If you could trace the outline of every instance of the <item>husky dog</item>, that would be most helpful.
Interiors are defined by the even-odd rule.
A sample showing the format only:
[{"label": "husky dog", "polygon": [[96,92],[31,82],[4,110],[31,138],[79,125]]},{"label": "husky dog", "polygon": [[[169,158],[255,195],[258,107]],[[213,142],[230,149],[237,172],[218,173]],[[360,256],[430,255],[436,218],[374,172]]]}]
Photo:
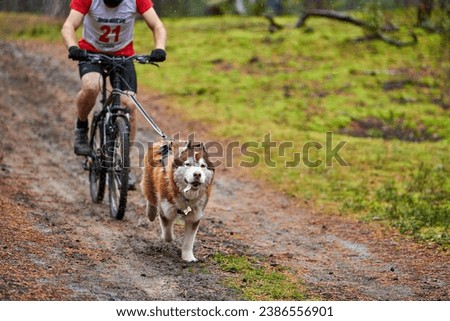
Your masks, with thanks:
[{"label": "husky dog", "polygon": [[145,156],[141,188],[147,201],[146,212],[150,221],[154,221],[158,213],[159,215],[163,241],[169,242],[173,240],[173,224],[178,215],[185,221],[185,233],[182,248],[182,259],[189,262],[196,262],[197,260],[193,253],[193,247],[199,224],[210,196],[214,175],[214,167],[210,160],[203,144],[164,142],[158,142],[149,147]]}]

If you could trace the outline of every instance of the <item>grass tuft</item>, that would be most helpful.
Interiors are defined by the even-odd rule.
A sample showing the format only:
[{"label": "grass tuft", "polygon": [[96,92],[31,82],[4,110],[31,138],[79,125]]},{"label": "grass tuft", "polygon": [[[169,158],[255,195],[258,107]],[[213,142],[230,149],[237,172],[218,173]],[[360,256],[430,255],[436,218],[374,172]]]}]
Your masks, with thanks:
[{"label": "grass tuft", "polygon": [[279,266],[275,267],[269,266],[265,263],[259,262],[252,258],[239,256],[227,255],[220,253],[216,253],[213,259],[219,265],[222,270],[231,274],[227,281],[229,286],[241,292],[245,300],[263,301],[284,300],[282,301],[295,300],[307,300],[306,291],[300,280],[291,272],[286,268]]},{"label": "grass tuft", "polygon": [[344,206],[358,212],[367,212],[367,219],[384,219],[403,233],[422,240],[432,241],[446,248],[450,248],[450,235],[449,231],[450,221],[450,184],[448,168],[441,165],[430,167],[421,164],[417,170],[411,172],[407,180],[401,183],[391,180],[385,182],[383,186],[376,190],[372,198],[370,192],[363,183],[357,189],[357,196],[348,199]]}]

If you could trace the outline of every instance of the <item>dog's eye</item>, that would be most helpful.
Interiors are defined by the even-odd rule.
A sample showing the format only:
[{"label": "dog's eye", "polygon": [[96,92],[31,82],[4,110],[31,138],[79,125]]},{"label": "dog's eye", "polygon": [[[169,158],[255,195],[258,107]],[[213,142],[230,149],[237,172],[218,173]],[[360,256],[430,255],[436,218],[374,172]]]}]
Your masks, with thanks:
[{"label": "dog's eye", "polygon": [[206,165],[205,164],[201,164],[201,168],[206,168]]},{"label": "dog's eye", "polygon": [[186,166],[191,166],[190,161],[189,163],[188,161],[183,164]]}]

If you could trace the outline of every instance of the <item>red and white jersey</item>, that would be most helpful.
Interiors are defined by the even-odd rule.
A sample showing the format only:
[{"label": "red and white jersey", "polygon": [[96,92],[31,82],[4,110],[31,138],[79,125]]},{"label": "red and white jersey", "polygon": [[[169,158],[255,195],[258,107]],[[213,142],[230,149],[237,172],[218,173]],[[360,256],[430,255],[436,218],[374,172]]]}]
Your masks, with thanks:
[{"label": "red and white jersey", "polygon": [[71,8],[85,15],[83,25],[83,38],[79,42],[80,48],[96,52],[101,52],[119,55],[129,56],[134,54],[133,41],[133,34],[136,15],[144,13],[153,6],[152,0],[123,0],[121,4],[115,8],[109,8],[105,5],[103,0],[72,0]]}]

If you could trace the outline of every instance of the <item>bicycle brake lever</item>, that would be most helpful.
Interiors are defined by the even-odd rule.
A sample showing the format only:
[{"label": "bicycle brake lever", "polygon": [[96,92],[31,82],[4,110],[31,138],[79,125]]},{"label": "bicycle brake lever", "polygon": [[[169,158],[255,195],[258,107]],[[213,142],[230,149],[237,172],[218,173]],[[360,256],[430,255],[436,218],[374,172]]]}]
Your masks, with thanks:
[{"label": "bicycle brake lever", "polygon": [[88,61],[95,64],[100,64],[101,59],[97,57],[88,57],[88,58],[84,60],[87,61]]},{"label": "bicycle brake lever", "polygon": [[136,59],[138,63],[144,64],[148,62],[148,58],[143,56],[139,57],[136,58],[138,59]]}]

